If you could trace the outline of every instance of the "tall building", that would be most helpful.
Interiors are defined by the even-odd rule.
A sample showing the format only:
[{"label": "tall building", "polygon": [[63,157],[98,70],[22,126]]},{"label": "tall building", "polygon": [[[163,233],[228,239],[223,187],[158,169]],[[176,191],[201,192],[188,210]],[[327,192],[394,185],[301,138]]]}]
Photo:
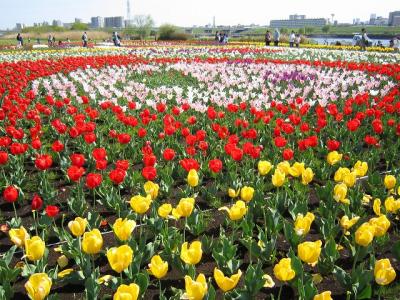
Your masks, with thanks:
[{"label": "tall building", "polygon": [[16,24],[16,29],[17,31],[21,31],[25,26],[25,24],[19,23]]},{"label": "tall building", "polygon": [[81,18],[75,18],[75,23],[83,23],[83,22]]},{"label": "tall building", "polygon": [[104,18],[104,23],[106,28],[124,28],[125,23],[124,21],[124,17],[122,16],[118,16],[114,17],[108,17]]},{"label": "tall building", "polygon": [[375,22],[377,18],[377,15],[375,14],[371,14],[370,17],[369,24],[371,25],[375,25]]},{"label": "tall building", "polygon": [[389,15],[388,25],[391,26],[400,26],[400,11],[393,11],[395,12],[390,12]]},{"label": "tall building", "polygon": [[61,21],[62,20],[53,20],[52,25],[58,27],[62,27],[63,25]]},{"label": "tall building", "polygon": [[104,26],[104,18],[99,16],[95,17],[92,17],[91,20],[91,27],[94,28],[103,28]]},{"label": "tall building", "polygon": [[289,19],[283,20],[271,20],[270,23],[270,27],[277,28],[300,28],[308,26],[319,27],[320,27],[324,26],[328,24],[327,20],[323,18],[308,18],[307,19],[305,15],[300,15],[294,14],[296,15],[291,15],[290,14]]}]

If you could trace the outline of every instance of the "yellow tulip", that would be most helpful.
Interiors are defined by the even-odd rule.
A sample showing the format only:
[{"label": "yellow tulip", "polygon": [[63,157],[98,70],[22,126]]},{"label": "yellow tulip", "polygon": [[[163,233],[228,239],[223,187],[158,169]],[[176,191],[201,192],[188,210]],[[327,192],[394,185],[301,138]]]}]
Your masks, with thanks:
[{"label": "yellow tulip", "polygon": [[343,183],[339,183],[341,184],[336,184],[334,188],[334,198],[337,202],[341,202],[345,204],[350,204],[350,203],[349,199],[346,198],[348,189],[347,190],[347,185]]},{"label": "yellow tulip", "polygon": [[71,232],[75,237],[79,237],[83,235],[86,229],[87,224],[87,220],[83,218],[79,217],[76,217],[74,220],[69,222],[68,225],[69,228]]},{"label": "yellow tulip", "polygon": [[373,210],[376,215],[379,216],[381,215],[381,200],[377,198],[376,198],[373,203]]},{"label": "yellow tulip", "polygon": [[331,165],[333,165],[337,163],[341,160],[343,155],[338,153],[337,151],[331,151],[333,152],[329,152],[327,156],[327,162]]},{"label": "yellow tulip", "polygon": [[372,198],[372,196],[367,194],[364,194],[362,200],[362,204],[368,206]]},{"label": "yellow tulip", "polygon": [[368,166],[367,162],[365,162],[357,161],[353,168],[353,172],[354,170],[358,178],[359,177],[365,176],[368,170]]},{"label": "yellow tulip", "polygon": [[265,288],[271,288],[275,286],[275,283],[270,275],[266,274],[264,274],[262,278],[266,281],[265,282],[263,286]]},{"label": "yellow tulip", "polygon": [[159,207],[157,211],[158,211],[158,215],[163,218],[167,218],[171,212],[172,210],[172,205],[168,203],[164,203],[166,204],[163,204]]},{"label": "yellow tulip", "polygon": [[386,211],[393,214],[397,212],[400,208],[400,200],[395,200],[393,196],[390,196],[386,198],[384,203]]},{"label": "yellow tulip", "polygon": [[143,214],[147,212],[150,207],[152,200],[151,195],[146,195],[148,196],[144,197],[140,195],[135,195],[137,196],[132,197],[130,201],[130,205],[133,210],[137,213],[139,214]]},{"label": "yellow tulip", "polygon": [[195,187],[198,186],[199,181],[199,177],[197,171],[195,169],[191,169],[188,173],[187,177],[187,181],[188,183],[191,187]]},{"label": "yellow tulip", "polygon": [[22,225],[19,229],[10,229],[9,231],[9,235],[12,242],[19,247],[24,247],[26,239],[30,238],[29,237],[29,235],[26,230]]},{"label": "yellow tulip", "polygon": [[313,300],[332,300],[331,293],[331,291],[326,291],[324,292],[323,292],[314,296]]},{"label": "yellow tulip", "polygon": [[372,241],[374,237],[375,230],[374,226],[373,226],[368,223],[364,223],[356,230],[355,235],[355,240],[357,244],[365,247],[369,245]]},{"label": "yellow tulip", "polygon": [[185,276],[185,286],[186,294],[185,292],[184,297],[185,299],[196,300],[202,300],[206,294],[208,288],[204,274],[200,273],[195,281],[189,276]]},{"label": "yellow tulip", "polygon": [[268,161],[259,161],[258,164],[258,171],[260,175],[264,176],[268,174],[271,170],[273,167],[273,165]]},{"label": "yellow tulip", "polygon": [[202,257],[202,246],[200,241],[193,241],[188,248],[188,242],[183,243],[181,247],[181,249],[180,258],[187,264],[194,265],[200,262],[200,261]]},{"label": "yellow tulip", "polygon": [[240,193],[240,189],[239,188],[236,192],[234,189],[230,188],[228,190],[228,194],[230,198],[234,198],[238,197]]},{"label": "yellow tulip", "polygon": [[279,163],[278,164],[276,168],[280,171],[286,175],[289,175],[290,170],[290,166],[291,167],[289,162],[288,161],[284,161]]},{"label": "yellow tulip", "polygon": [[84,233],[82,241],[82,250],[87,254],[95,254],[99,253],[103,245],[103,239],[101,234],[99,230],[97,229],[93,229],[92,231]]},{"label": "yellow tulip", "polygon": [[289,170],[289,174],[294,177],[298,177],[301,176],[305,169],[304,164],[304,163],[295,162],[290,168]]},{"label": "yellow tulip", "polygon": [[335,173],[334,178],[335,182],[339,182],[343,181],[344,176],[350,173],[350,170],[347,168],[339,167],[337,171]]},{"label": "yellow tulip", "polygon": [[394,281],[395,277],[396,279],[396,274],[395,270],[392,266],[389,259],[381,259],[375,262],[374,273],[375,280],[377,284],[382,285],[387,285]]},{"label": "yellow tulip", "polygon": [[151,195],[152,200],[155,200],[157,198],[159,191],[159,185],[151,181],[147,181],[144,185],[144,189],[146,194],[149,195]]},{"label": "yellow tulip", "polygon": [[286,175],[284,175],[286,174],[279,169],[276,169],[273,175],[272,176],[272,184],[276,187],[280,187],[284,184]]},{"label": "yellow tulip", "polygon": [[301,214],[300,214],[296,217],[295,224],[295,230],[296,234],[300,236],[303,235],[303,236],[307,234],[309,232],[311,225],[315,218],[314,214],[309,212],[307,212],[306,216],[304,216]]},{"label": "yellow tulip", "polygon": [[298,255],[301,260],[313,266],[317,264],[321,252],[321,248],[322,244],[321,240],[319,240],[315,242],[309,242],[311,241],[304,242],[298,245]]},{"label": "yellow tulip", "polygon": [[374,218],[370,219],[368,223],[372,226],[374,227],[374,236],[376,237],[380,237],[384,235],[390,227],[390,222],[387,218],[386,215],[382,215],[377,218]]},{"label": "yellow tulip", "polygon": [[57,262],[58,266],[59,264],[60,269],[61,269],[65,268],[68,264],[69,262],[68,258],[64,255],[60,255],[62,256],[58,257]]},{"label": "yellow tulip", "polygon": [[348,230],[357,223],[360,218],[359,216],[354,217],[350,219],[349,218],[349,217],[345,215],[341,218],[340,223],[341,227],[343,228],[346,235],[348,234]]},{"label": "yellow tulip", "polygon": [[162,258],[158,255],[156,255],[151,258],[151,262],[148,264],[148,268],[149,266],[148,272],[154,276],[159,279],[165,276],[168,271],[168,262],[162,260]]},{"label": "yellow tulip", "polygon": [[343,178],[343,183],[348,187],[353,187],[355,185],[357,176],[355,172],[351,172],[349,173],[344,175]]},{"label": "yellow tulip", "polygon": [[396,184],[396,178],[392,175],[386,175],[384,178],[384,184],[387,189],[389,189],[389,190],[394,188]]},{"label": "yellow tulip", "polygon": [[140,289],[138,285],[134,283],[132,283],[129,285],[121,284],[118,288],[116,292],[113,297],[113,300],[137,300],[139,296],[139,293]]},{"label": "yellow tulip", "polygon": [[241,189],[240,193],[241,199],[246,202],[250,202],[252,199],[254,195],[254,188],[246,186],[245,186]]},{"label": "yellow tulip", "polygon": [[109,263],[111,267],[115,272],[120,273],[124,270],[128,268],[132,261],[133,257],[133,251],[130,246],[126,245],[121,245],[123,246],[110,248],[107,252],[107,258]]},{"label": "yellow tulip", "polygon": [[43,257],[45,250],[45,244],[43,240],[38,236],[33,236],[33,237],[29,239],[29,238],[25,240],[25,254],[27,258],[31,261],[35,261],[40,259]]},{"label": "yellow tulip", "polygon": [[63,277],[67,276],[73,272],[74,272],[74,269],[70,268],[68,269],[66,269],[62,271],[57,274],[57,278],[65,278]]},{"label": "yellow tulip", "polygon": [[238,272],[229,277],[224,276],[223,272],[217,268],[215,268],[214,271],[214,278],[219,288],[224,292],[230,291],[236,287],[239,281],[242,274],[241,270],[238,270]]},{"label": "yellow tulip", "polygon": [[302,184],[305,185],[309,184],[313,179],[314,175],[314,173],[311,168],[307,168],[302,172],[301,177],[302,175]]},{"label": "yellow tulip", "polygon": [[235,204],[231,206],[231,208],[226,207],[226,206],[219,208],[220,211],[223,210],[227,211],[228,213],[229,218],[233,221],[235,221],[240,219],[246,214],[248,207],[247,209],[246,204],[244,201],[238,200]]},{"label": "yellow tulip", "polygon": [[179,202],[177,206],[177,207],[172,210],[172,214],[174,217],[174,218],[178,219],[182,217],[186,217],[190,216],[194,208],[195,199],[193,198],[181,198]]},{"label": "yellow tulip", "polygon": [[113,226],[113,229],[114,233],[120,241],[125,241],[129,240],[135,227],[136,227],[136,222],[133,220],[118,218],[115,222]]},{"label": "yellow tulip", "polygon": [[30,276],[28,281],[25,284],[25,288],[31,300],[43,300],[49,295],[52,284],[51,280],[46,273],[35,273]]},{"label": "yellow tulip", "polygon": [[276,278],[281,281],[289,281],[293,279],[294,278],[296,274],[291,265],[291,259],[289,258],[282,258],[279,262],[279,263],[274,266],[273,271]]}]

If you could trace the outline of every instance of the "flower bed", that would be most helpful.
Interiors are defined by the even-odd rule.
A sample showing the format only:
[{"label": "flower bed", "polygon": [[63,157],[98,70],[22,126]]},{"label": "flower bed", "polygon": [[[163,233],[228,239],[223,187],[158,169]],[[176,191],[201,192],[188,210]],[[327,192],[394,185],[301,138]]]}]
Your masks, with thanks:
[{"label": "flower bed", "polygon": [[162,46],[153,48],[46,51],[0,55],[0,119],[3,125],[0,136],[1,230],[0,293],[4,299],[64,299],[74,297],[78,299],[121,299],[125,297],[151,299],[310,299],[391,297],[397,295],[400,252],[398,213],[400,209],[399,167],[400,103],[398,56],[388,54],[371,55],[319,50],[287,50],[271,51],[254,47],[207,47],[179,46],[169,49]]}]

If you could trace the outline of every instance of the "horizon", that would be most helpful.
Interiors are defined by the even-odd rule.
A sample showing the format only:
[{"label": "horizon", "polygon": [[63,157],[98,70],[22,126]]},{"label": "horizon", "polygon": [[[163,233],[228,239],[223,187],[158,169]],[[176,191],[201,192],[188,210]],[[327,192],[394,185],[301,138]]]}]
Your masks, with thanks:
[{"label": "horizon", "polygon": [[[387,0],[377,8],[375,0],[353,1],[338,0],[335,2],[321,3],[321,1],[311,0],[296,1],[288,0],[282,0],[278,3],[268,4],[261,0],[248,0],[246,5],[236,5],[226,0],[215,3],[210,0],[203,0],[200,5],[193,5],[194,1],[173,0],[166,2],[162,2],[155,0],[131,0],[131,15],[149,15],[154,19],[156,27],[167,22],[181,27],[204,26],[212,23],[215,15],[217,26],[221,25],[230,26],[239,24],[244,25],[256,24],[262,26],[268,26],[271,19],[288,19],[290,14],[304,14],[309,18],[324,18],[332,20],[331,14],[334,14],[334,20],[340,23],[353,23],[353,19],[359,19],[363,21],[369,20],[371,14],[387,18],[392,11],[400,10],[400,5],[397,0]],[[82,19],[83,22],[88,23],[91,17],[102,16],[100,17],[121,16],[127,19],[126,0],[115,0],[110,4],[110,0],[32,0],[28,3],[24,0],[1,0],[0,5],[0,10],[8,13],[0,19],[0,29],[13,29],[18,22],[30,27],[35,23],[47,22],[51,24],[53,20],[59,20],[63,23],[71,23],[76,18]],[[343,6],[349,7],[343,12]],[[64,14],[60,15],[59,10]],[[357,11],[353,16],[353,11]]]}]

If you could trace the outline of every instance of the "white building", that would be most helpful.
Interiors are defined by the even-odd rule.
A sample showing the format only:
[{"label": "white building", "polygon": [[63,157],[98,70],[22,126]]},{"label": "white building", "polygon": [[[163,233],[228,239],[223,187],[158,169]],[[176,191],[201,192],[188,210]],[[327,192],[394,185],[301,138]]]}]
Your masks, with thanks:
[{"label": "white building", "polygon": [[104,18],[99,16],[95,17],[92,17],[91,20],[91,27],[94,28],[103,28],[104,26]]},{"label": "white building", "polygon": [[104,19],[104,23],[106,28],[124,28],[125,23],[124,21],[124,17],[122,16],[118,16],[114,17],[107,17]]}]

